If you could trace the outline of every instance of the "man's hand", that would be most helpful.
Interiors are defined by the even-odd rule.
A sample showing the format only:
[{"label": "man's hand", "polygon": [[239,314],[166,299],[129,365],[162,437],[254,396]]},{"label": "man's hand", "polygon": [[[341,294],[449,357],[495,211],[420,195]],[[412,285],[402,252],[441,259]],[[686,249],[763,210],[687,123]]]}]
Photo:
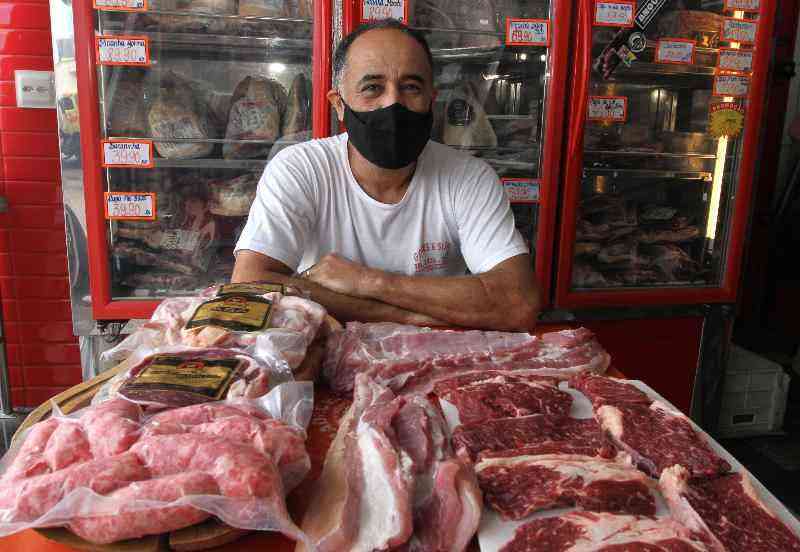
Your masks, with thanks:
[{"label": "man's hand", "polygon": [[338,293],[355,297],[365,297],[365,291],[369,286],[369,280],[375,278],[377,271],[347,259],[335,253],[331,253],[324,256],[311,268],[303,273],[303,277],[328,289]]}]

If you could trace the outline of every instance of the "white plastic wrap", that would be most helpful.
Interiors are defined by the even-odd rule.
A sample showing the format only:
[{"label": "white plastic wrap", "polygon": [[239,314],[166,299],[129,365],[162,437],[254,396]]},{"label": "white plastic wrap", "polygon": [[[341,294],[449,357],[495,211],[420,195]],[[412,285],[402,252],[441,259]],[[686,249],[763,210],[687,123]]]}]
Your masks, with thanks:
[{"label": "white plastic wrap", "polygon": [[[35,527],[65,526],[89,541],[104,543],[169,531],[195,524],[213,515],[229,525],[243,529],[279,531],[292,538],[306,540],[287,513],[284,495],[305,476],[311,464],[304,446],[305,431],[313,406],[313,385],[293,382],[281,385],[267,395],[255,400],[240,399],[203,404],[165,411],[151,417],[143,416],[137,405],[118,399],[64,416],[55,408],[52,418],[34,425],[12,447],[0,463],[0,536]],[[82,439],[55,439],[63,428]],[[119,447],[111,451],[107,443],[113,443]]]}]

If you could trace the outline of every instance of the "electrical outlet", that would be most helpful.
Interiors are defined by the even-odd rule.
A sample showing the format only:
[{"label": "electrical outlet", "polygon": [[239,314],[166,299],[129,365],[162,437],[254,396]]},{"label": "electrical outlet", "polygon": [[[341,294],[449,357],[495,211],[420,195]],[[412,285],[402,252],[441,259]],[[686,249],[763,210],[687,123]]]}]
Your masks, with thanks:
[{"label": "electrical outlet", "polygon": [[24,108],[55,108],[55,98],[54,75],[53,71],[15,70],[15,83],[17,106]]}]

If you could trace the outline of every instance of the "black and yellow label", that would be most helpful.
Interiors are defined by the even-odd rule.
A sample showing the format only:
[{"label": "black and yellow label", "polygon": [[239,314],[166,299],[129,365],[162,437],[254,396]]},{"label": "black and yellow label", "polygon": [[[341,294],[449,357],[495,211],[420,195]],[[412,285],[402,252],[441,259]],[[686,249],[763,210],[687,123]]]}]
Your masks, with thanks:
[{"label": "black and yellow label", "polygon": [[229,295],[240,294],[250,294],[261,295],[273,292],[285,293],[285,286],[281,284],[265,283],[237,283],[233,284],[227,284],[221,285],[216,297],[221,297]]},{"label": "black and yellow label", "polygon": [[197,395],[206,400],[218,400],[223,398],[239,368],[241,362],[238,358],[218,359],[191,358],[169,355],[156,355],[151,358],[140,372],[121,386],[120,393],[124,395],[135,395],[168,390]]},{"label": "black and yellow label", "polygon": [[268,327],[273,310],[271,301],[255,295],[243,294],[228,295],[207,301],[198,306],[194,314],[186,324],[184,328],[189,329],[207,326],[219,326],[233,331],[248,332],[259,331]]},{"label": "black and yellow label", "polygon": [[745,108],[740,104],[729,102],[722,102],[711,105],[709,111],[709,134],[715,138],[723,138],[721,137],[735,138],[739,136],[744,128],[745,112]]}]

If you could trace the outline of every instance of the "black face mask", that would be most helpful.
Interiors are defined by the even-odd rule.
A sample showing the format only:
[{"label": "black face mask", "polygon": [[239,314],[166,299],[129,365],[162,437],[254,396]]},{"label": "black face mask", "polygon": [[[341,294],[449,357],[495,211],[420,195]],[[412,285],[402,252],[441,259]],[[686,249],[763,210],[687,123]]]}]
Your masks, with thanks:
[{"label": "black face mask", "polygon": [[348,132],[349,139],[358,152],[375,165],[387,169],[399,169],[407,166],[416,161],[430,138],[433,121],[432,109],[425,113],[415,112],[398,103],[387,107],[369,111],[354,111],[343,102],[345,108],[344,115],[344,122]]}]

